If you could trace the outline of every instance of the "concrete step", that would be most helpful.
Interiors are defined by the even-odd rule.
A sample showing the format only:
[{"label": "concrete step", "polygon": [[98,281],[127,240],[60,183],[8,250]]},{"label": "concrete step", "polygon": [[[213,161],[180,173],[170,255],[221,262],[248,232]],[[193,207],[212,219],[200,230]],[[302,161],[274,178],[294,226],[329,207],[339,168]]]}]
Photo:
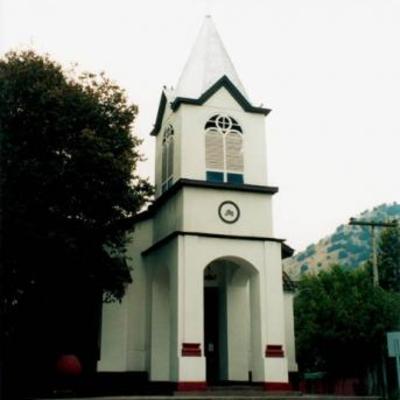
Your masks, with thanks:
[{"label": "concrete step", "polygon": [[[208,400],[212,399],[221,400],[259,400],[263,399],[274,400],[381,400],[382,398],[378,396],[356,396],[334,395],[321,395],[317,394],[313,395],[309,394],[299,395],[287,395],[277,392],[266,392],[254,391],[257,393],[238,393],[231,395],[222,395],[216,391],[210,395],[202,391],[201,395],[195,394],[184,394],[180,393],[176,395],[150,396],[117,396],[95,397],[67,397],[71,400],[150,400],[171,400],[175,399],[184,400]],[[53,398],[50,400],[65,400],[66,397]]]},{"label": "concrete step", "polygon": [[198,391],[184,392],[180,391],[174,393],[174,396],[178,398],[185,397],[199,397],[203,396],[208,398],[218,396],[218,397],[225,396],[245,396],[246,398],[254,396],[259,397],[270,397],[270,395],[289,396],[301,396],[302,392],[288,391],[282,391],[266,392],[262,385],[252,384],[245,385],[238,384],[234,385],[222,385],[210,386],[204,391]]},{"label": "concrete step", "polygon": [[212,390],[208,390],[200,392],[175,392],[174,397],[179,399],[184,398],[200,398],[205,397],[208,399],[216,397],[218,398],[225,397],[239,397],[248,398],[253,397],[262,398],[266,397],[271,398],[271,396],[280,398],[284,397],[297,398],[302,395],[300,392],[267,392],[261,389],[250,389],[246,389],[238,390],[226,389]]}]

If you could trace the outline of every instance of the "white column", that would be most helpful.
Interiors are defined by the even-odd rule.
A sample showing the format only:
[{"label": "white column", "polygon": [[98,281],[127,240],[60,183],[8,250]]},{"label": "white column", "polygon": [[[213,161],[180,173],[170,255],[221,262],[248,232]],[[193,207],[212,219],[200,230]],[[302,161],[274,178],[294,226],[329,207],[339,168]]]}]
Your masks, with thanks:
[{"label": "white column", "polygon": [[285,328],[286,350],[286,357],[288,361],[288,372],[297,372],[298,368],[296,360],[295,342],[294,327],[294,317],[293,308],[294,292],[288,292],[284,293],[285,315]]},{"label": "white column", "polygon": [[238,268],[229,275],[226,284],[227,308],[227,330],[228,352],[228,380],[235,381],[248,381],[249,361],[250,323],[249,286],[249,274],[242,268]]},{"label": "white column", "polygon": [[266,363],[265,380],[267,389],[278,390],[289,389],[288,382],[288,370],[286,354],[285,325],[285,316],[282,277],[281,244],[277,242],[264,242],[264,255],[265,259],[264,268],[264,281],[262,286],[264,291],[266,324],[266,333],[264,337],[264,351]]},{"label": "white column", "polygon": [[262,280],[259,273],[253,273],[250,278],[250,317],[251,347],[250,345],[251,352],[250,367],[252,374],[253,381],[258,382],[265,382],[266,375],[265,368],[265,362],[263,349],[264,345],[265,329],[265,307],[262,294]]},{"label": "white column", "polygon": [[170,340],[169,301],[169,276],[167,267],[163,265],[155,265],[152,272],[151,297],[151,325],[150,368],[150,381],[169,381],[170,360],[169,353]]},{"label": "white column", "polygon": [[203,293],[204,289],[203,276],[203,269],[196,260],[196,238],[180,236],[178,240],[178,252],[177,263],[171,266],[170,276],[171,328],[171,373],[170,380],[177,382],[179,390],[197,390],[205,388],[206,377],[205,372],[203,311]]}]

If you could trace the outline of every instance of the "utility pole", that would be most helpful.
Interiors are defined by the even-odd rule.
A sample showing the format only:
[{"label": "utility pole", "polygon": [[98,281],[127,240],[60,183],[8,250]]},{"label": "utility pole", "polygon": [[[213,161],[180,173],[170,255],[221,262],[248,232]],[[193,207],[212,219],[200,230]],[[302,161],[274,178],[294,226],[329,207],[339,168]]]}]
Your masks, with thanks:
[{"label": "utility pole", "polygon": [[[350,218],[349,225],[353,225],[364,226],[370,227],[371,231],[372,251],[373,278],[373,285],[379,287],[379,278],[377,256],[377,241],[375,233],[375,228],[386,227],[397,227],[397,220],[390,222],[367,221],[357,220],[354,218]],[[386,364],[384,355],[381,352],[381,361],[383,384],[383,390],[384,396],[386,399],[388,390],[387,375]]]},{"label": "utility pole", "polygon": [[[371,231],[372,251],[373,278],[373,285],[377,287],[379,286],[379,278],[377,256],[377,241],[375,233],[375,229],[379,227],[397,227],[397,221],[388,222],[368,221],[356,220],[355,218],[351,218],[349,224],[349,225],[353,225],[364,226],[370,227]],[[386,364],[384,355],[381,352],[381,361],[383,384],[383,390],[384,396],[386,399],[388,390],[387,375]]]},{"label": "utility pole", "polygon": [[375,233],[375,228],[380,227],[397,227],[397,221],[389,222],[367,221],[356,220],[355,218],[351,218],[349,224],[350,225],[366,226],[370,227],[371,231],[372,249],[372,255],[373,277],[373,282],[374,286],[379,286],[379,278],[377,258],[377,241]]}]

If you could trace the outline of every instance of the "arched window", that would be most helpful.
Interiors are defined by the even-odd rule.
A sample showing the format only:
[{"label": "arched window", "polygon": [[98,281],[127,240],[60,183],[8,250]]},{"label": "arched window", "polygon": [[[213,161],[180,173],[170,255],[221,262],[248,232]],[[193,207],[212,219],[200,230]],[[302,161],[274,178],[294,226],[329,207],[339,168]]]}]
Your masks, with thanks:
[{"label": "arched window", "polygon": [[162,192],[166,191],[166,190],[172,186],[173,178],[173,170],[174,148],[174,131],[172,126],[169,125],[165,128],[164,133],[162,147],[162,180],[161,178],[162,186]]},{"label": "arched window", "polygon": [[244,170],[243,153],[243,134],[242,129],[235,119],[226,115],[218,114],[211,117],[207,122],[205,126],[206,160],[206,177],[208,181],[219,182],[244,183],[243,174]]}]

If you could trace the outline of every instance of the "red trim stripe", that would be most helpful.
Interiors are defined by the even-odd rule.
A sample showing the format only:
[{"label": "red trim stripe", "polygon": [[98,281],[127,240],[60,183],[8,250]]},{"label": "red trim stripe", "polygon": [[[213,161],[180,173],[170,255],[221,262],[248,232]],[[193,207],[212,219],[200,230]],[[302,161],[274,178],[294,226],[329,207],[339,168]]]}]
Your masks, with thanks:
[{"label": "red trim stripe", "polygon": [[185,357],[201,357],[202,353],[201,352],[200,343],[182,343],[182,348],[181,355]]},{"label": "red trim stripe", "polygon": [[265,382],[264,385],[264,390],[269,391],[291,391],[293,390],[291,384],[287,382]]},{"label": "red trim stripe", "polygon": [[207,389],[207,383],[203,381],[199,381],[197,382],[177,382],[177,391],[185,392],[194,391],[203,391]]},{"label": "red trim stripe", "polygon": [[284,357],[284,352],[282,346],[283,345],[267,345],[265,351],[265,357],[269,357],[282,358]]}]

